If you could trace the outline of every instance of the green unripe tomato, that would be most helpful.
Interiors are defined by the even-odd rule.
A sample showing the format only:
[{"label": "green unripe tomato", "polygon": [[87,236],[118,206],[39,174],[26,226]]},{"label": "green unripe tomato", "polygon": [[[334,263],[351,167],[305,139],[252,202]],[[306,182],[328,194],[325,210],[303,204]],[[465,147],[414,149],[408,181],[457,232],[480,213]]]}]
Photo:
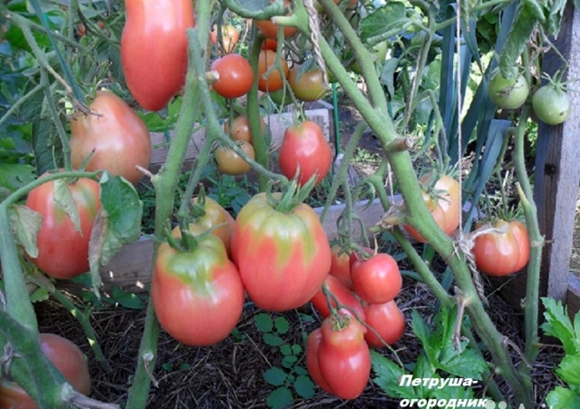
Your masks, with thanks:
[{"label": "green unripe tomato", "polygon": [[529,95],[529,87],[526,80],[521,74],[508,80],[499,73],[491,79],[488,90],[489,96],[490,98],[498,107],[506,109],[518,109],[523,105]]},{"label": "green unripe tomato", "polygon": [[[384,62],[387,54],[388,48],[388,41],[383,41],[372,47],[371,53],[375,62],[380,62],[380,63]],[[351,66],[351,70],[357,74],[361,74],[361,68],[359,64],[355,61]]]},{"label": "green unripe tomato", "polygon": [[570,100],[568,94],[560,87],[550,83],[539,88],[535,93],[532,99],[532,106],[535,113],[541,121],[549,125],[557,125],[563,123],[569,116],[571,108]]}]

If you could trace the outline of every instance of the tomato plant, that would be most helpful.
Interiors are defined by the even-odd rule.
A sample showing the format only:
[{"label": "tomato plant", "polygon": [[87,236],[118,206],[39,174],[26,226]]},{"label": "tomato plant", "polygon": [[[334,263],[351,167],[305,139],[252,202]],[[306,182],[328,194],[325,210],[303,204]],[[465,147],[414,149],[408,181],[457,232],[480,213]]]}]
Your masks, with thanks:
[{"label": "tomato plant", "polygon": [[[85,395],[89,395],[91,390],[91,381],[87,362],[81,350],[73,343],[67,339],[55,334],[45,333],[40,333],[40,346],[43,353],[61,373],[68,382],[79,392]],[[0,409],[36,409],[39,407],[26,392],[17,384],[5,378],[0,378]]]},{"label": "tomato plant", "polygon": [[499,219],[490,226],[500,230],[487,232],[476,237],[472,252],[475,259],[476,265],[479,270],[491,276],[504,276],[517,272],[523,268],[529,260],[530,248],[529,236],[526,226],[521,222],[517,220],[508,221]]},{"label": "tomato plant", "polygon": [[203,346],[215,344],[228,336],[238,322],[242,312],[244,300],[244,291],[238,270],[228,258],[224,245],[218,238],[211,234],[204,237],[198,236],[197,242],[192,249],[182,251],[172,248],[168,243],[162,243],[158,249],[151,287],[151,295],[154,308],[161,325],[173,338],[186,345]]},{"label": "tomato plant", "polygon": [[393,300],[399,293],[402,287],[402,278],[397,263],[392,256],[385,253],[379,253],[367,259],[363,259],[354,261],[351,267],[351,276],[354,289],[357,295],[363,300],[369,303],[381,304]]},{"label": "tomato plant", "polygon": [[[222,38],[223,48],[226,54],[234,51],[239,40],[239,32],[232,24],[227,24],[222,26],[221,30],[222,32]],[[210,38],[213,44],[217,44],[218,38],[217,27],[214,27],[210,34]]]},{"label": "tomato plant", "polygon": [[[233,140],[240,141],[244,141],[249,143],[253,143],[253,140],[248,119],[245,115],[240,115],[233,119],[231,127],[230,126],[230,121],[229,119],[225,121],[223,129],[224,129],[224,133],[230,135]],[[265,124],[264,120],[260,116],[260,123],[262,132],[265,132]]]},{"label": "tomato plant", "polygon": [[[219,145],[214,152],[218,169],[221,173],[232,175],[240,175],[246,173],[251,169],[251,165],[247,162],[239,155],[235,151],[224,145]],[[240,141],[239,145],[243,152],[251,159],[255,159],[255,154],[253,146],[249,143],[244,141]]]},{"label": "tomato plant", "polygon": [[390,345],[398,341],[404,333],[406,326],[405,318],[402,312],[399,308],[394,300],[392,300],[385,303],[377,304],[363,303],[363,307],[365,314],[365,321],[368,326],[374,330],[368,329],[364,336],[368,345],[373,348],[381,348],[385,346],[383,341]]},{"label": "tomato plant", "polygon": [[301,66],[294,66],[289,70],[288,77],[288,81],[295,96],[300,100],[309,102],[318,100],[323,97],[326,92],[322,72],[318,67],[307,71],[301,70]]},{"label": "tomato plant", "polygon": [[[354,311],[358,319],[365,320],[365,314],[361,303],[353,292],[346,287],[334,276],[329,274],[325,279],[323,284],[331,294],[330,298],[333,308],[343,307]],[[327,298],[322,288],[310,300],[323,318],[329,317],[330,312]],[[334,296],[340,305],[339,307],[333,298]]]},{"label": "tomato plant", "polygon": [[319,125],[312,121],[308,120],[288,127],[284,133],[283,139],[279,154],[279,162],[282,172],[287,178],[291,179],[297,176],[299,185],[303,185],[312,177],[316,175],[316,184],[320,183],[327,174],[330,169],[332,162],[332,152],[330,146],[324,137],[322,130]]},{"label": "tomato plant", "polygon": [[118,175],[135,184],[141,180],[143,173],[136,168],[137,165],[147,169],[150,163],[151,151],[151,141],[149,132],[146,126],[139,116],[120,98],[111,92],[99,91],[89,107],[89,113],[80,112],[70,120],[71,132],[71,137],[70,141],[72,166],[78,169],[88,156],[92,154],[91,158],[86,164],[86,170],[93,171],[104,169],[113,175]]},{"label": "tomato plant", "polygon": [[[284,84],[284,78],[288,76],[288,72],[289,70],[287,62],[282,58],[278,58],[276,52],[268,49],[260,51],[258,65],[258,89],[263,92],[273,92],[281,89]],[[280,68],[273,68],[278,60]]]},{"label": "tomato plant", "polygon": [[144,0],[126,0],[125,4],[126,10],[126,20],[121,39],[121,61],[126,82],[131,93],[143,108],[153,111],[159,110],[165,106],[173,96],[177,94],[184,85],[187,66],[187,42],[186,29],[194,27],[194,12],[191,0],[150,1]]},{"label": "tomato plant", "polygon": [[[67,279],[75,277],[89,270],[89,243],[94,222],[101,205],[99,198],[100,192],[99,182],[86,178],[80,178],[70,182],[66,182],[62,179],[47,182],[31,190],[26,201],[26,206],[41,215],[43,219],[37,238],[38,256],[33,258],[29,256],[30,261],[49,276],[58,279]],[[64,200],[62,189],[68,189],[78,213],[79,229],[77,229],[63,206]]]},{"label": "tomato plant", "polygon": [[252,88],[254,74],[251,65],[245,58],[238,54],[228,54],[214,61],[211,65],[211,70],[215,71],[219,74],[219,78],[212,84],[213,89],[220,95],[225,98],[237,98],[246,94]]},{"label": "tomato plant", "polygon": [[[236,225],[232,239],[232,247],[233,259],[239,269],[245,287],[251,300],[261,309],[280,311],[297,308],[310,300],[319,289],[327,275],[330,265],[330,248],[325,231],[316,213],[307,204],[300,204],[287,213],[277,210],[265,193],[260,193],[252,198],[240,211],[236,219]],[[279,200],[279,195],[275,195],[275,199]]]},{"label": "tomato plant", "polygon": [[563,123],[567,119],[570,114],[571,108],[571,104],[570,99],[566,91],[559,85],[549,83],[539,88],[534,94],[532,98],[532,106],[535,114],[541,121],[549,125],[557,125]]},{"label": "tomato plant", "polygon": [[521,107],[529,96],[529,86],[524,76],[520,74],[515,76],[513,79],[507,79],[500,74],[502,73],[496,73],[490,81],[488,92],[490,98],[498,107],[506,109],[517,109]]},{"label": "tomato plant", "polygon": [[[449,175],[443,175],[438,179],[433,187],[431,195],[424,191],[423,194],[424,199],[435,221],[448,236],[458,228],[461,208],[459,197],[460,186],[458,181]],[[405,230],[414,238],[421,243],[426,241],[415,229],[408,225],[404,225]],[[431,178],[431,174],[427,174],[421,178],[421,182],[426,183]]]},{"label": "tomato plant", "polygon": [[[315,365],[308,365],[309,373],[314,374],[313,379],[322,378],[326,384],[324,389],[329,388],[331,393],[343,399],[354,399],[362,393],[368,382],[370,373],[371,364],[369,348],[364,338],[363,326],[355,319],[347,313],[340,312],[335,316],[330,316],[323,321],[321,328],[321,334],[317,352],[319,375],[316,371]],[[310,345],[316,350],[316,335]],[[307,350],[307,354],[313,354],[312,350]],[[310,361],[315,360],[311,357]]]}]

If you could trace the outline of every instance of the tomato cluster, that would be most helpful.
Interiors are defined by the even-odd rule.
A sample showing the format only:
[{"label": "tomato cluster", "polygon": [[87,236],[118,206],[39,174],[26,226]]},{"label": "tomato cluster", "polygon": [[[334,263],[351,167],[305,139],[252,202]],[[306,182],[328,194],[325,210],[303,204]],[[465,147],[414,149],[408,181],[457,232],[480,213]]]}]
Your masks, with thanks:
[{"label": "tomato cluster", "polygon": [[402,279],[397,263],[390,255],[383,253],[372,254],[366,253],[364,257],[355,252],[350,254],[340,252],[340,248],[335,245],[332,249],[331,267],[322,287],[310,301],[324,319],[322,327],[311,333],[307,342],[307,366],[312,379],[325,391],[345,399],[353,399],[362,393],[368,381],[370,368],[369,355],[369,348],[379,348],[393,344],[403,335],[406,325],[404,316],[394,300],[402,288]]}]

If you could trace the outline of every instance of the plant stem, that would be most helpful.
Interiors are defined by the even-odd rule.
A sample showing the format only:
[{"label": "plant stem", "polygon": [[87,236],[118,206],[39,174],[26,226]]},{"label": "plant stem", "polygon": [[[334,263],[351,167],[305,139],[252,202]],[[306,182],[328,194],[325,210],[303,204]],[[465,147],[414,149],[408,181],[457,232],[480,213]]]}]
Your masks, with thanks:
[{"label": "plant stem", "polygon": [[[527,278],[526,295],[524,309],[525,339],[525,348],[524,353],[528,362],[534,362],[538,353],[538,331],[540,271],[542,252],[544,244],[544,239],[540,232],[537,217],[537,209],[533,197],[533,191],[530,183],[525,164],[525,150],[524,146],[527,122],[531,112],[531,107],[527,103],[523,108],[515,135],[514,166],[521,189],[520,196],[520,202],[524,211],[530,242],[530,259],[527,269]],[[522,364],[521,371],[529,375],[529,368]]]}]

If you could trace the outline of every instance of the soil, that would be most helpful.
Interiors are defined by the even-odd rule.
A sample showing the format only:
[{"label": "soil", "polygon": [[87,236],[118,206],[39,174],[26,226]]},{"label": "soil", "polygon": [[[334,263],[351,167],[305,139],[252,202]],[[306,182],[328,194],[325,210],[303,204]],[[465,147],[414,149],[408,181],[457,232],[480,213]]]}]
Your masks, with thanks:
[{"label": "soil", "polygon": [[[264,372],[273,367],[282,367],[283,356],[279,348],[268,345],[254,323],[254,318],[260,311],[248,302],[234,334],[214,347],[197,348],[181,345],[162,330],[159,341],[157,363],[152,372],[155,382],[148,399],[147,408],[267,408],[267,398],[275,388],[264,380]],[[134,310],[113,305],[91,310],[90,319],[110,368],[106,369],[98,363],[78,322],[68,311],[53,301],[46,301],[35,304],[41,331],[57,333],[68,338],[79,345],[88,358],[93,382],[92,398],[123,405],[126,401],[134,372],[146,314],[144,309]],[[330,395],[317,388],[315,395],[307,399],[296,397],[293,408],[346,408],[385,409],[398,407],[399,400],[388,396],[373,382],[369,382],[363,394],[355,400],[344,401]],[[523,344],[521,331],[523,318],[520,309],[515,309],[503,300],[488,282],[486,286],[491,317],[499,330],[511,340],[511,353],[516,361],[521,361],[519,352]],[[545,401],[546,394],[558,384],[552,368],[563,357],[559,347],[544,345],[536,362],[531,370],[534,384],[534,399],[539,408]],[[403,289],[396,301],[410,323],[411,311],[417,311],[429,323],[437,302],[425,286],[405,277]],[[290,323],[290,332],[283,336],[286,343],[303,346],[306,335],[320,325],[321,319],[309,304],[299,310],[273,315],[285,317]],[[422,350],[420,343],[408,327],[402,339],[393,346],[393,350],[383,349],[378,351],[391,359],[395,353],[404,364],[414,363]],[[345,106],[340,112],[340,130],[344,145],[360,119],[355,111]],[[372,167],[373,155],[380,152],[378,142],[367,132],[360,146],[371,153],[368,167]],[[437,258],[432,266],[434,271],[443,271],[446,265]],[[82,310],[92,308],[78,297],[71,295]],[[366,173],[365,160],[355,163],[358,173]],[[483,393],[484,384],[473,388],[478,397]],[[303,354],[297,364],[304,366]]]}]

